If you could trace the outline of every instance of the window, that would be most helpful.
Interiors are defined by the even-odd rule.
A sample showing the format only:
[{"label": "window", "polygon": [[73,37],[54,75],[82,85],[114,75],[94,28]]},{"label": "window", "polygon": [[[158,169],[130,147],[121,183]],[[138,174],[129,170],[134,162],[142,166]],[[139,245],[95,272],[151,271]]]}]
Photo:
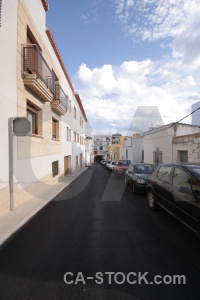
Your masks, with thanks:
[{"label": "window", "polygon": [[71,114],[71,100],[69,100],[69,111]]},{"label": "window", "polygon": [[52,139],[58,139],[59,137],[59,123],[56,119],[52,118]]},{"label": "window", "polygon": [[70,128],[66,127],[66,138],[68,142],[69,140],[69,129]]},{"label": "window", "polygon": [[128,149],[126,149],[126,159],[128,159]]},{"label": "window", "polygon": [[31,133],[34,134],[38,134],[38,109],[32,105],[28,103],[27,104],[27,118],[28,120],[31,124]]},{"label": "window", "polygon": [[76,132],[74,132],[74,142],[76,142]]},{"label": "window", "polygon": [[69,140],[71,143],[71,129],[69,129]]},{"label": "window", "polygon": [[188,151],[177,151],[177,156],[178,162],[183,163],[184,163],[188,162]]},{"label": "window", "polygon": [[154,160],[154,165],[156,165],[157,167],[157,165],[162,163],[162,151],[158,150],[156,150],[156,152],[155,150],[153,154]]},{"label": "window", "polygon": [[79,134],[77,132],[77,141],[79,144]]},{"label": "window", "polygon": [[78,154],[76,157],[76,167],[78,167]]},{"label": "window", "polygon": [[190,187],[191,185],[192,180],[190,176],[185,171],[180,168],[175,168],[173,176],[173,186],[178,187],[176,188],[183,187]]},{"label": "window", "polygon": [[173,167],[163,166],[159,169],[157,176],[159,180],[164,181],[170,183],[170,176],[172,168]]},{"label": "window", "polygon": [[80,126],[83,127],[83,120],[80,116]]},{"label": "window", "polygon": [[76,120],[76,107],[74,105],[74,117]]},{"label": "window", "polygon": [[53,163],[52,161],[52,177],[54,177],[58,175],[58,161],[54,161]]},{"label": "window", "polygon": [[0,0],[0,28],[1,26],[1,16],[2,4],[2,0]]}]

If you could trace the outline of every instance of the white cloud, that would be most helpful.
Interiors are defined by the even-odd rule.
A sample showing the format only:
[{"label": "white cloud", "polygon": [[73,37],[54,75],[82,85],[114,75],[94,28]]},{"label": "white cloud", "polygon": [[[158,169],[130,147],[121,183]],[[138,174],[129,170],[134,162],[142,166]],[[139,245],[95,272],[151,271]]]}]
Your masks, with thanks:
[{"label": "white cloud", "polygon": [[[121,130],[122,133],[126,134],[136,110],[138,106],[157,106],[166,124],[172,122],[179,120],[191,112],[191,105],[200,100],[200,53],[199,49],[200,41],[200,0],[145,0],[141,1],[125,0],[114,0],[115,5],[115,13],[125,33],[132,37],[151,42],[159,39],[161,45],[161,49],[168,49],[169,53],[159,61],[155,61],[148,59],[141,61],[124,61],[120,66],[104,65],[100,68],[89,69],[86,64],[82,64],[79,69],[74,80],[75,85],[83,102],[86,113],[92,126],[101,131],[103,130],[115,132]],[[186,118],[185,122],[191,121]]]},{"label": "white cloud", "polygon": [[116,8],[116,15],[120,23],[122,23],[123,27],[127,34],[136,36],[145,40],[154,40],[168,37],[172,38],[176,37],[186,30],[188,26],[195,18],[199,18],[200,8],[200,0],[167,0],[144,0],[132,2],[131,5],[126,5],[128,1],[119,0],[115,0]]},{"label": "white cloud", "polygon": [[177,121],[189,113],[191,106],[197,99],[191,95],[197,95],[197,91],[200,87],[193,75],[182,72],[181,65],[179,62],[165,62],[153,63],[150,59],[139,62],[135,61],[125,61],[118,67],[113,67],[110,65],[105,65],[100,68],[90,69],[84,64],[80,66],[79,70],[76,75],[75,84],[79,87],[78,90],[91,125],[102,132],[102,128],[110,129],[112,132],[119,131],[119,126],[125,134],[130,126],[131,121],[138,106],[158,106],[165,123]]}]

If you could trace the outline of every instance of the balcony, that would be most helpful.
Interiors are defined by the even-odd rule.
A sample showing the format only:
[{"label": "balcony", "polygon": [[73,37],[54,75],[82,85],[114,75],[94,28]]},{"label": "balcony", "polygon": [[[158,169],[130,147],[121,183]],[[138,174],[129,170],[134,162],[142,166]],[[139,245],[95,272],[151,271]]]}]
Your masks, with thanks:
[{"label": "balcony", "polygon": [[53,101],[51,103],[51,107],[56,113],[60,115],[64,115],[67,111],[68,105],[68,96],[66,96],[66,95],[59,84],[57,83],[56,82],[55,89],[55,95]]},{"label": "balcony", "polygon": [[55,77],[42,55],[37,45],[32,44],[28,45],[23,45],[23,58],[22,75],[24,84],[32,91],[42,100],[46,102],[50,102],[53,100],[55,92]]}]

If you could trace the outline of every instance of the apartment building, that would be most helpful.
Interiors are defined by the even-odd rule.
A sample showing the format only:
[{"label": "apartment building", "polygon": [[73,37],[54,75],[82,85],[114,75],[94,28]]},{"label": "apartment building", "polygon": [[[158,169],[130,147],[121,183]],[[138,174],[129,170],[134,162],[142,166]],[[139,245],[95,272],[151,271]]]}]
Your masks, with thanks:
[{"label": "apartment building", "polygon": [[93,146],[94,152],[94,160],[108,159],[108,151],[110,144],[111,146],[112,140],[112,135],[110,134],[95,134],[93,135],[94,141],[94,148]]},{"label": "apartment building", "polygon": [[112,134],[112,144],[119,144],[120,140],[120,137],[123,135],[119,133],[115,133],[117,134]]},{"label": "apartment building", "polygon": [[13,117],[25,117],[30,121],[31,131],[27,136],[13,137],[14,141],[14,206],[17,206],[45,190],[51,185],[63,179],[65,175],[83,167],[85,163],[85,125],[87,118],[79,95],[74,89],[56,45],[50,29],[46,28],[45,21],[49,3],[45,0],[9,0],[4,2],[2,11],[1,32],[0,38],[2,47],[0,47],[0,56],[2,69],[0,87],[0,101],[2,116],[0,123],[2,134],[1,142],[6,146],[1,147],[1,164],[0,193],[0,215],[10,210],[9,198],[8,145],[8,118]]}]

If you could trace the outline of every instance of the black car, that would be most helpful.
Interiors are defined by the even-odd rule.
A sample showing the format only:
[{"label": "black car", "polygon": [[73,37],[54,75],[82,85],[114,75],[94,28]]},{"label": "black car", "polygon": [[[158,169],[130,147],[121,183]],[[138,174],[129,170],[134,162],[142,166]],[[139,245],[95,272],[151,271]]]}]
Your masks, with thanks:
[{"label": "black car", "polygon": [[174,216],[196,234],[200,239],[200,164],[163,164],[158,166],[154,173],[150,176],[149,181],[147,187],[147,194],[148,204],[150,208],[154,210],[158,207],[161,207]]},{"label": "black car", "polygon": [[134,163],[136,164],[131,164],[125,173],[125,184],[131,184],[133,189],[133,192],[136,193],[140,191],[141,192],[146,192],[146,189],[148,181],[149,176],[153,173],[154,169],[155,169],[153,165],[144,163]]}]

